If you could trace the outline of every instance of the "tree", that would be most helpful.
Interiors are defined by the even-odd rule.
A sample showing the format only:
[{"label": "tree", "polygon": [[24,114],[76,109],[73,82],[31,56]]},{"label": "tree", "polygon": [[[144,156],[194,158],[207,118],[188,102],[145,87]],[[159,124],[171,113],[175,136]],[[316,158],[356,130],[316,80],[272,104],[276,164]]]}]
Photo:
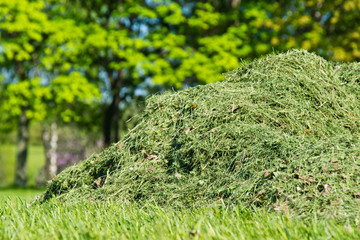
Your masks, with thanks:
[{"label": "tree", "polygon": [[303,0],[301,1],[273,1],[273,8],[270,21],[266,23],[274,29],[273,34],[272,45],[281,49],[296,48],[300,48],[314,51],[327,58],[340,61],[352,61],[360,59],[360,4],[358,0],[337,0],[333,1],[313,0]]},{"label": "tree", "polygon": [[[43,104],[37,104],[38,98],[31,98],[35,96],[46,97],[46,92],[41,90],[37,75],[36,66],[38,63],[44,37],[48,34],[49,29],[46,14],[42,12],[44,6],[43,1],[30,1],[16,0],[12,1],[0,0],[0,21],[1,43],[0,61],[3,68],[6,67],[8,73],[13,83],[7,88],[5,88],[7,101],[3,101],[4,109],[10,110],[11,115],[16,115],[18,119],[17,167],[15,179],[15,185],[21,186],[25,186],[27,180],[26,167],[27,149],[29,137],[29,123],[31,118],[41,117],[37,111],[39,108],[43,108]],[[19,98],[12,98],[10,93],[16,93]],[[9,108],[8,105],[16,105],[16,108]]]},{"label": "tree", "polygon": [[156,83],[168,83],[177,87],[207,83],[222,80],[221,74],[239,66],[242,59],[254,58],[271,51],[267,31],[270,31],[260,23],[268,21],[267,9],[271,6],[265,2],[241,1],[162,1],[169,3],[165,5],[158,3],[154,10],[160,15],[159,22],[163,26],[162,31],[149,35],[151,44],[156,48],[160,57],[145,65]]},{"label": "tree", "polygon": [[2,92],[1,112],[4,113],[7,119],[1,119],[9,122],[15,118],[19,119],[17,127],[18,134],[17,159],[17,164],[15,180],[15,185],[20,186],[26,186],[27,179],[26,168],[26,164],[29,134],[29,125],[32,120],[42,120],[54,118],[60,114],[60,118],[64,121],[68,121],[79,116],[81,113],[75,111],[71,108],[79,109],[79,106],[88,105],[99,97],[99,90],[78,73],[63,76],[59,76],[52,81],[52,78],[46,78],[42,67],[42,60],[46,59],[46,55],[52,53],[46,52],[49,36],[58,35],[58,29],[53,27],[59,22],[53,22],[49,20],[45,12],[45,7],[44,2],[40,0],[32,1],[25,1],[21,0],[9,1],[0,0],[0,30],[2,39],[1,43],[0,62],[1,60],[3,70],[6,70],[7,78],[3,93]]},{"label": "tree", "polygon": [[[81,1],[77,0],[65,1],[59,0],[52,9],[52,13],[58,20],[61,15],[63,26],[62,36],[71,29],[71,33],[59,47],[58,37],[54,35],[52,53],[46,61],[50,69],[57,65],[61,68],[83,71],[88,79],[103,79],[103,91],[106,92],[108,105],[104,112],[103,129],[105,146],[118,139],[120,113],[119,106],[129,95],[133,95],[137,85],[151,77],[153,82],[171,87],[181,88],[183,84],[188,85],[211,82],[222,79],[220,73],[239,66],[239,57],[256,56],[269,50],[270,46],[264,43],[265,39],[255,39],[258,19],[266,18],[266,12],[255,5],[250,6],[253,10],[244,15],[244,22],[239,23],[235,13],[240,1],[229,1],[216,7],[212,6],[211,2],[183,1],[179,2],[175,1],[143,1],[139,0]],[[189,13],[184,13],[187,8]]]},{"label": "tree", "polygon": [[47,87],[51,95],[52,96],[45,101],[47,109],[46,110],[46,118],[42,121],[44,122],[43,133],[43,143],[46,155],[45,173],[47,181],[51,179],[57,174],[57,150],[59,136],[58,135],[58,124],[64,124],[72,122],[78,123],[80,125],[88,124],[90,121],[96,123],[93,119],[90,120],[86,118],[86,113],[95,111],[95,107],[99,107],[100,92],[96,85],[90,83],[78,72],[74,72],[68,75],[60,75],[51,81]]},{"label": "tree", "polygon": [[[106,2],[98,1],[60,1],[52,9],[53,15],[57,16],[62,15],[61,23],[67,22],[64,32],[59,32],[66,40],[60,43],[58,41],[59,37],[54,35],[50,40],[50,46],[49,51],[53,51],[53,55],[47,57],[46,63],[49,68],[67,69],[84,71],[88,79],[95,80],[99,78],[103,80],[103,90],[107,96],[105,101],[109,102],[104,112],[103,126],[103,130],[105,145],[109,145],[113,141],[117,141],[119,138],[118,134],[119,130],[119,106],[121,99],[121,91],[124,87],[135,83],[127,80],[136,67],[137,63],[143,56],[140,52],[133,51],[133,42],[128,35],[132,33],[125,24],[114,20],[119,14],[117,6],[123,1],[110,1]],[[136,44],[141,45],[145,44],[140,39]]]}]

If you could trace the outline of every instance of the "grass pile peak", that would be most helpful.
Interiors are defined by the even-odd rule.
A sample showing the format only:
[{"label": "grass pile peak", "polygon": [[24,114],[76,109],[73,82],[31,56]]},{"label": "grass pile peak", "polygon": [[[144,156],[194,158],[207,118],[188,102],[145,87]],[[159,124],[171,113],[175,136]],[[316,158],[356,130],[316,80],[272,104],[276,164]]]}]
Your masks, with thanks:
[{"label": "grass pile peak", "polygon": [[359,99],[360,67],[357,63],[337,65],[307,51],[292,50],[286,53],[268,56],[246,64],[226,75],[226,81],[191,88],[181,91],[152,96],[147,101],[147,106],[138,125],[121,141],[75,166],[68,168],[53,179],[44,195],[43,200],[55,197],[63,201],[75,201],[79,199],[98,200],[112,199],[123,202],[136,202],[140,204],[151,202],[164,206],[183,207],[194,207],[208,205],[233,205],[256,206],[299,215],[317,214],[327,216],[359,218],[360,196],[360,147],[359,143],[360,129],[360,103]]}]

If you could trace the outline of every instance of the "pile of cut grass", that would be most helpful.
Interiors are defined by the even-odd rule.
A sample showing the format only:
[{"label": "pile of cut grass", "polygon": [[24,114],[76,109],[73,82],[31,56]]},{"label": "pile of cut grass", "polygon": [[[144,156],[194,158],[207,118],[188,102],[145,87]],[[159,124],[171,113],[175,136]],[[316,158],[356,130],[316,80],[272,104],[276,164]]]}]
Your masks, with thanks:
[{"label": "pile of cut grass", "polygon": [[153,96],[147,100],[147,107],[138,125],[120,142],[59,174],[51,183],[43,196],[42,202],[54,197],[62,201],[114,199],[121,202],[154,203],[162,206],[185,207],[197,207],[209,205],[241,205],[261,207],[271,210],[285,212],[299,216],[309,216],[315,214],[321,217],[350,218],[360,220],[360,100],[360,63],[336,65],[306,51],[293,50],[286,53],[269,56],[249,63],[226,75],[226,81]]}]

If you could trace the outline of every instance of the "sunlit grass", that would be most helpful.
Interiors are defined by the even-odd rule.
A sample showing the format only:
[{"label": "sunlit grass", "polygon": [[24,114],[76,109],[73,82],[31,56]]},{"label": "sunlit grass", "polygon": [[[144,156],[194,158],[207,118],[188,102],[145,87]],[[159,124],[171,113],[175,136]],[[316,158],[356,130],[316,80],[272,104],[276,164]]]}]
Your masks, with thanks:
[{"label": "sunlit grass", "polygon": [[91,203],[91,201],[73,204],[69,203],[64,204],[54,201],[45,204],[29,206],[25,201],[19,199],[15,200],[2,202],[0,208],[0,238],[11,239],[43,239],[48,238],[59,239],[360,239],[360,231],[356,224],[338,224],[331,220],[316,220],[316,218],[305,220],[294,218],[284,215],[271,214],[264,211],[253,212],[239,208],[228,209],[206,208],[194,210],[188,209],[176,211],[155,206],[144,206],[128,205],[112,202]]},{"label": "sunlit grass", "polygon": [[[0,165],[2,177],[1,175],[0,179],[0,186],[8,186],[13,184],[16,166],[16,146],[7,144],[8,145],[0,145]],[[28,159],[27,165],[28,177],[28,183],[31,187],[35,185],[36,177],[38,173],[41,168],[45,163],[45,159],[44,150],[42,146],[29,146]]]},{"label": "sunlit grass", "polygon": [[4,202],[8,200],[13,200],[20,199],[28,201],[32,200],[36,196],[42,193],[45,190],[39,189],[30,189],[10,188],[0,188],[0,202]]}]

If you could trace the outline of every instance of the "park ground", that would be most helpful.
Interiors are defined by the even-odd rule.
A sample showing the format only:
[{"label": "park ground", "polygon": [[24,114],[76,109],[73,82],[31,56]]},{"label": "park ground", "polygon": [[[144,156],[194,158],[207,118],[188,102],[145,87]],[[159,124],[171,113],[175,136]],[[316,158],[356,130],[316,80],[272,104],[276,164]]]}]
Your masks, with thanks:
[{"label": "park ground", "polygon": [[[13,184],[15,172],[16,162],[16,145],[12,144],[0,144],[0,165],[1,163],[0,169],[1,173],[0,180],[0,187],[7,187]],[[39,176],[41,168],[44,166],[45,160],[45,156],[44,151],[42,146],[38,145],[32,145],[29,147],[27,168],[28,174],[28,186],[32,187],[36,186],[36,180]]]},{"label": "park ground", "polygon": [[[302,219],[279,213],[269,213],[262,209],[248,211],[242,207],[228,208],[212,208],[175,210],[154,205],[140,206],[133,204],[127,205],[115,202],[90,202],[64,203],[54,200],[44,204],[33,204],[33,199],[45,190],[36,188],[22,189],[9,187],[14,173],[15,145],[0,145],[0,151],[2,158],[6,157],[7,161],[3,168],[6,173],[0,192],[0,239],[42,239],[46,238],[57,239],[360,239],[360,223],[356,221],[346,221],[339,222],[329,219],[319,219],[315,216],[310,219]],[[36,177],[44,161],[42,146],[31,146],[29,154],[29,186],[35,186]]]},{"label": "park ground", "polygon": [[221,209],[213,208],[174,210],[163,208],[153,205],[146,206],[126,205],[114,202],[84,202],[63,204],[55,200],[41,205],[31,205],[30,199],[39,192],[32,190],[15,190],[8,189],[0,191],[0,239],[43,239],[47,238],[54,239],[360,239],[360,229],[356,224],[347,222],[337,223],[332,220],[319,220],[315,218],[303,220],[285,215],[268,213],[262,210],[250,211],[237,207],[231,209],[225,208]]}]

